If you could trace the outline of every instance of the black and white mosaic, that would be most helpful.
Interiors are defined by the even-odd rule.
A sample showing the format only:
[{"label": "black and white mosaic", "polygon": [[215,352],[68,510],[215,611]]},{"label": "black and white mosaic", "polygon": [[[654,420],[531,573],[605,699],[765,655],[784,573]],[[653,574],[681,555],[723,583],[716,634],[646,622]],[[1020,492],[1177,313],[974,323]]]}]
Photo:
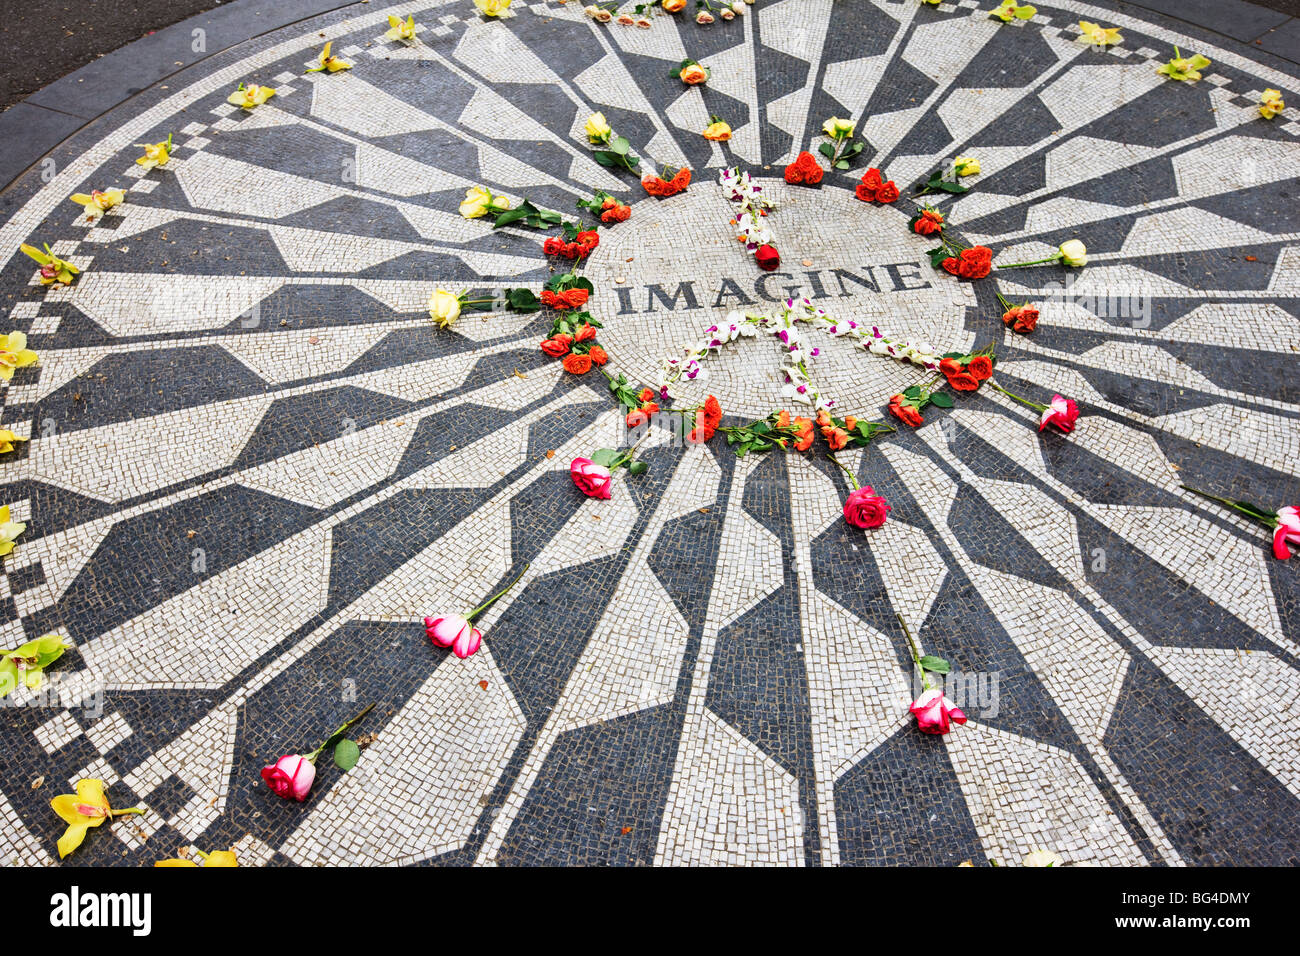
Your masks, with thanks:
[{"label": "black and white mosaic", "polygon": [[[243,864],[1014,864],[1041,847],[1074,864],[1295,864],[1300,862],[1300,562],[1273,559],[1263,530],[1179,489],[1185,482],[1276,507],[1300,502],[1300,214],[1300,111],[1259,118],[1261,90],[1300,104],[1300,78],[1104,4],[1043,0],[1034,19],[1004,26],[971,0],[760,0],[729,23],[659,15],[650,30],[593,23],[574,2],[516,2],[512,19],[484,19],[468,0],[359,5],[254,39],[147,90],[71,140],[16,185],[0,235],[0,307],[41,358],[3,387],[3,426],[31,439],[0,461],[1,500],[27,528],[0,573],[0,647],[55,632],[73,647],[48,674],[48,693],[15,692],[0,713],[0,850],[6,863],[51,865],[63,826],[48,803],[82,777],[103,778],[111,804],[148,810],[91,832],[72,863],[147,866],[187,845],[238,851]],[[618,481],[612,501],[581,498],[566,475],[571,458],[620,441],[623,416],[598,376],[572,377],[537,349],[551,316],[471,313],[439,331],[426,313],[432,290],[538,286],[550,273],[537,232],[459,216],[464,190],[477,185],[565,213],[600,188],[634,205],[631,221],[607,230],[586,268],[612,369],[639,383],[730,308],[761,307],[798,289],[829,310],[952,350],[997,345],[999,378],[1026,396],[1073,395],[1084,412],[1073,434],[1037,433],[1035,415],[988,389],[841,460],[892,502],[891,520],[865,536],[840,520],[845,475],[800,455],[735,458],[722,443],[682,447],[658,430],[641,446],[650,473]],[[909,185],[960,152],[982,160],[971,193],[942,201],[956,231],[1011,261],[1044,257],[1066,238],[1083,238],[1093,257],[1086,269],[1029,268],[970,284],[933,271],[906,223],[913,207],[857,203],[854,172],[791,188],[780,174],[833,114],[857,120],[864,162]],[[369,701],[371,743],[346,775],[324,760],[307,803],[282,802],[259,780],[261,766],[306,748]],[[815,373],[843,410],[868,418],[923,374],[828,338]],[[711,359],[705,384],[737,424],[779,405],[779,355],[760,337]],[[763,274],[734,239],[715,173],[735,164],[771,185],[782,270]],[[909,654],[897,612],[924,648],[953,662],[949,688],[972,720],[944,738],[915,732]],[[694,168],[688,192],[662,201],[591,158],[582,124],[598,109],[648,162]],[[423,616],[473,607],[523,571],[522,581],[482,617],[483,650],[463,661],[424,638]],[[18,244],[45,242],[84,271],[71,288],[41,287]],[[1054,295],[1032,337],[1006,332],[994,291],[1016,301]],[[1170,83],[1154,71],[1178,46],[1214,60],[1198,84]],[[127,201],[91,226],[69,194],[127,188]],[[1122,28],[1123,44],[1099,50],[1077,41],[1080,18]],[[225,102],[240,81],[276,87],[276,97],[248,113]],[[173,135],[176,149],[165,169],[137,167],[138,147]],[[687,56],[713,69],[707,86],[687,88],[669,74]],[[352,71],[303,75],[327,39]],[[384,40],[390,12],[421,24],[411,47]],[[735,128],[725,144],[699,136],[713,113]]]}]

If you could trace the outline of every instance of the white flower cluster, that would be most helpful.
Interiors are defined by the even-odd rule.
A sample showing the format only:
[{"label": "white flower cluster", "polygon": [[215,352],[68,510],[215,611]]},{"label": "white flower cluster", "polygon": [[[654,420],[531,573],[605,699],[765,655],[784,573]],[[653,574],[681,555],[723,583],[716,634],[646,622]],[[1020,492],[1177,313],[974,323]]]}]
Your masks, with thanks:
[{"label": "white flower cluster", "polygon": [[705,338],[696,344],[686,348],[687,355],[681,359],[668,358],[662,365],[658,384],[661,398],[674,397],[673,386],[679,379],[694,380],[707,378],[707,373],[701,363],[703,358],[742,336],[752,337],[757,334],[756,320],[763,316],[732,312],[722,324],[710,326],[705,332]]},{"label": "white flower cluster", "polygon": [[725,197],[738,207],[734,220],[738,230],[737,238],[745,243],[745,248],[751,253],[756,252],[760,246],[773,243],[773,235],[764,220],[765,212],[775,205],[763,196],[763,187],[754,183],[749,173],[740,171],[738,166],[721,170],[719,177],[719,183]]},{"label": "white flower cluster", "polygon": [[937,370],[941,356],[929,342],[897,341],[891,339],[874,326],[865,326],[852,320],[833,320],[825,317],[822,321],[826,332],[836,337],[855,336],[860,346],[874,354],[893,358],[901,362],[909,362],[930,370]]}]

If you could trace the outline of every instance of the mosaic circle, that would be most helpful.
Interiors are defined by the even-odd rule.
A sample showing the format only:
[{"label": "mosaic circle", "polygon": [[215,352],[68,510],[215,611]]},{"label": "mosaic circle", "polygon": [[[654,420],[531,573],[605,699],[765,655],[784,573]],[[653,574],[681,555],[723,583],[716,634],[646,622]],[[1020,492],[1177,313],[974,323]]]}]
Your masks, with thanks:
[{"label": "mosaic circle", "polygon": [[[1298,562],[1273,558],[1268,529],[1181,487],[1278,506],[1297,503],[1300,321],[1299,82],[1223,36],[1141,20],[1128,5],[1042,1],[1032,18],[1004,24],[975,2],[759,0],[729,22],[656,15],[649,29],[597,23],[576,3],[515,1],[510,19],[485,18],[466,0],[356,5],[236,45],[145,90],[61,146],[9,190],[0,232],[0,308],[40,358],[3,385],[3,426],[19,438],[0,460],[1,502],[24,527],[0,574],[0,648],[55,633],[70,647],[37,688],[10,693],[0,734],[0,849],[6,862],[56,865],[63,825],[48,802],[84,778],[103,779],[110,805],[147,811],[91,831],[69,863],[147,866],[185,846],[236,850],[243,865],[1017,864],[1041,848],[1072,864],[1296,864],[1300,850],[1300,745],[1288,720],[1300,695]],[[574,377],[538,348],[555,315],[467,312],[448,330],[430,322],[430,293],[539,287],[567,264],[542,255],[543,231],[460,216],[466,190],[478,186],[570,217],[599,189],[633,206],[586,263],[611,370],[638,385],[730,308],[766,308],[795,286],[845,314],[946,351],[994,347],[1000,384],[1039,403],[1068,394],[1083,412],[1073,433],[1038,430],[1038,413],[987,387],[838,461],[890,501],[889,521],[866,534],[842,520],[851,479],[823,455],[733,454],[720,436],[701,447],[655,429],[637,451],[649,472],[618,477],[608,502],[577,494],[568,462],[623,438],[623,413],[598,370]],[[1088,244],[1087,267],[1037,266],[961,283],[928,263],[930,242],[907,232],[910,187],[961,154],[981,160],[965,194],[932,198],[964,243],[989,245],[1001,264],[1046,257],[1069,238]],[[777,408],[777,354],[759,337],[722,353],[680,404],[717,394],[731,426]],[[812,372],[844,410],[885,421],[888,395],[927,376],[828,338]],[[770,217],[783,267],[763,274],[734,239],[716,174],[734,165],[762,178],[782,204]],[[308,800],[283,801],[261,781],[262,767],[306,749],[369,703],[359,761],[347,772],[323,759]],[[923,652],[951,661],[944,688],[971,719],[943,737],[917,732],[910,647],[900,617]],[[648,199],[636,176],[598,164],[583,129],[600,110],[647,168],[691,167],[686,194]],[[852,118],[863,153],[814,189],[784,183],[783,167],[822,145],[828,116]],[[425,637],[424,616],[464,612],[519,579],[479,620],[483,648],[463,661]],[[43,245],[82,271],[70,286],[44,285],[19,244]],[[895,206],[858,202],[852,190],[866,167],[880,167],[906,194]],[[1032,335],[1004,327],[997,296],[1042,306]],[[1193,83],[1158,73],[1177,47],[1213,61]],[[112,187],[127,198],[92,223],[69,196]],[[227,101],[240,83],[274,86],[275,97],[249,111]],[[1118,45],[1080,43],[1081,19],[1121,30]],[[708,83],[687,88],[673,73],[689,57],[712,69]],[[140,166],[141,146],[172,137],[166,167]],[[415,43],[386,39],[389,15],[415,17]],[[310,73],[326,40],[351,70]],[[1266,89],[1291,103],[1269,120],[1258,109]],[[715,115],[733,127],[726,143],[700,135]]]}]

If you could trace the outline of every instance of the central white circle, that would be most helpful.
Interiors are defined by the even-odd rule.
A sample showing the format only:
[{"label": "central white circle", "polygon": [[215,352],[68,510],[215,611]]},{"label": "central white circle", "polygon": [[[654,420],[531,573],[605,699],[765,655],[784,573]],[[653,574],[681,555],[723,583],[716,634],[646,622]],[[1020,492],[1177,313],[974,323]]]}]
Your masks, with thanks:
[{"label": "central white circle", "polygon": [[[854,320],[893,339],[929,342],[939,353],[969,349],[975,336],[964,329],[965,309],[976,304],[973,288],[931,268],[925,252],[937,244],[934,239],[916,235],[906,225],[915,208],[903,200],[891,205],[866,204],[844,189],[790,186],[781,179],[757,179],[777,207],[766,219],[782,259],[779,269],[766,274],[738,240],[731,219],[735,210],[712,177],[702,177],[683,194],[667,199],[637,202],[627,223],[601,231],[601,242],[583,267],[596,290],[597,315],[605,324],[600,336],[614,367],[636,385],[656,383],[665,358],[682,358],[686,348],[705,339],[705,330],[735,309],[776,315],[789,295],[807,295],[835,319]],[[865,352],[852,339],[809,330],[804,339],[821,353],[808,361],[812,379],[839,413],[873,417],[895,392],[933,376],[923,369]],[[697,404],[709,393],[717,396],[727,414],[760,417],[777,408],[798,409],[782,398],[781,350],[770,334],[736,340],[705,360],[706,377],[681,385],[682,404]]]}]

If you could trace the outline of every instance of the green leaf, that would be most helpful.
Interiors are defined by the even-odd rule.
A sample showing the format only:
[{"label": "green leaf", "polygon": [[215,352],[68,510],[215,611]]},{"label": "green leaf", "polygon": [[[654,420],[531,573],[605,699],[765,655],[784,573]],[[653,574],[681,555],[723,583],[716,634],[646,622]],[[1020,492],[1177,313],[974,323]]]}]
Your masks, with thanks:
[{"label": "green leaf", "polygon": [[512,288],[507,290],[507,297],[511,309],[517,312],[526,313],[538,311],[541,307],[540,298],[530,290],[525,288]]},{"label": "green leaf", "polygon": [[630,153],[630,142],[624,137],[620,136],[616,136],[611,139],[609,144],[611,151],[621,156]]},{"label": "green leaf", "polygon": [[950,408],[954,406],[954,402],[951,396],[943,392],[936,392],[929,396],[930,402],[937,407],[944,408]]},{"label": "green leaf", "polygon": [[766,435],[772,430],[766,421],[761,421],[754,424],[750,430],[754,433],[761,435]]},{"label": "green leaf", "polygon": [[955,182],[946,181],[941,181],[936,187],[948,193],[959,194],[969,191],[969,187],[967,187]]},{"label": "green leaf", "polygon": [[590,460],[595,464],[608,468],[614,460],[618,458],[620,454],[616,449],[602,448],[593,453]]},{"label": "green leaf", "polygon": [[649,465],[643,461],[633,461],[627,464],[627,469],[631,475],[641,475],[648,471]]},{"label": "green leaf", "polygon": [[841,159],[834,164],[834,167],[841,170],[848,169],[851,165],[845,160]]},{"label": "green leaf", "polygon": [[496,217],[493,227],[495,229],[519,220],[525,219],[532,215],[537,211],[526,201],[518,207],[501,213]]},{"label": "green leaf", "polygon": [[936,656],[927,655],[919,659],[919,663],[923,669],[934,673],[945,674],[949,673],[951,669],[949,662]]},{"label": "green leaf", "polygon": [[360,758],[360,748],[355,742],[349,739],[342,739],[336,746],[333,753],[334,763],[343,771],[347,771],[353,768]]},{"label": "green leaf", "polygon": [[825,142],[819,148],[819,152],[828,158],[833,157],[835,152],[833,143]]},{"label": "green leaf", "polygon": [[855,142],[845,150],[842,155],[846,158],[850,158],[855,156],[862,152],[864,143],[860,142]]},{"label": "green leaf", "polygon": [[919,385],[913,385],[905,390],[902,394],[906,399],[920,399],[923,391]]}]

